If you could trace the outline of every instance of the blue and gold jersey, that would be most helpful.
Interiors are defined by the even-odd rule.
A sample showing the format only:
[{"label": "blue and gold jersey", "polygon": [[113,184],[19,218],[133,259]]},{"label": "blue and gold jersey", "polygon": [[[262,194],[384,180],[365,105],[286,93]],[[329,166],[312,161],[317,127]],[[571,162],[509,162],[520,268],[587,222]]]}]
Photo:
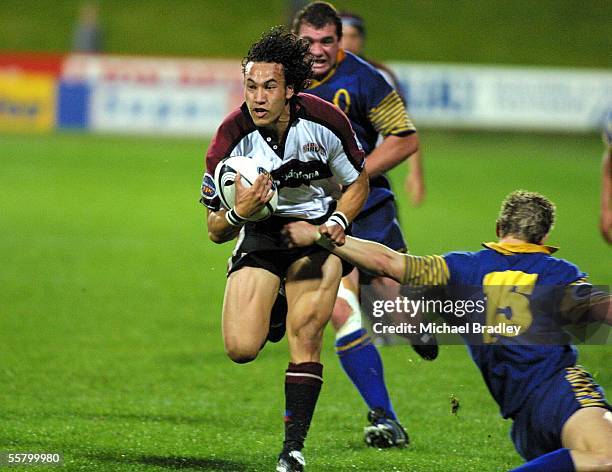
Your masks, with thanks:
[{"label": "blue and gold jersey", "polygon": [[[568,286],[586,277],[573,263],[550,256],[555,248],[533,244],[512,245],[488,242],[485,249],[476,253],[456,252],[444,256],[450,276],[447,286],[481,286],[487,299],[486,324],[509,323],[521,326],[521,334],[515,337],[483,335],[482,342],[469,344],[470,354],[479,368],[490,391],[499,405],[503,418],[512,417],[535,387],[561,370],[576,364],[577,352],[569,342],[556,319],[556,310],[547,305],[550,297],[549,291]],[[556,346],[531,342],[540,335],[551,339],[556,336],[566,342]]]},{"label": "blue and gold jersey", "polygon": [[486,311],[471,317],[458,317],[451,314],[444,315],[447,322],[457,326],[473,322],[492,327],[503,325],[519,327],[518,335],[510,335],[468,332],[463,335],[472,358],[477,365],[504,418],[513,417],[534,388],[563,369],[576,365],[577,353],[564,327],[584,321],[589,309],[582,309],[581,300],[574,292],[585,289],[589,296],[609,296],[596,291],[586,280],[586,274],[571,262],[550,256],[557,248],[533,244],[485,243],[485,249],[477,252],[454,252],[441,256],[405,256],[406,264],[404,283],[414,286],[422,285],[445,286],[450,298],[478,298],[486,300]]},{"label": "blue and gold jersey", "polygon": [[[337,63],[324,79],[313,81],[307,92],[318,96],[338,106],[348,117],[357,136],[367,155],[374,149],[379,135],[385,137],[391,135],[402,136],[416,132],[410,119],[401,98],[395,90],[373,66],[351,53],[340,50],[338,54]],[[370,194],[364,210],[393,196],[388,181],[383,175],[372,180],[370,184]]]}]

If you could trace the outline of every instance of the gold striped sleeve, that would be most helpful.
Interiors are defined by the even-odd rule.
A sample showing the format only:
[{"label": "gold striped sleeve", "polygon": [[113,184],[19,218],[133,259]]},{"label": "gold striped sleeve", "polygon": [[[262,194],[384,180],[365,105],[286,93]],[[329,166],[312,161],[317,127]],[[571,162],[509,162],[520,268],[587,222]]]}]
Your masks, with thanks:
[{"label": "gold striped sleeve", "polygon": [[394,89],[375,107],[371,109],[368,115],[369,119],[377,132],[384,136],[400,134],[416,130],[398,93]]},{"label": "gold striped sleeve", "polygon": [[569,285],[577,285],[584,284],[588,284],[590,283],[588,279],[585,277],[583,277],[573,282]]},{"label": "gold striped sleeve", "polygon": [[437,255],[431,256],[419,256],[405,255],[405,271],[402,283],[411,286],[439,286],[447,284],[450,276],[448,267],[443,257]]}]

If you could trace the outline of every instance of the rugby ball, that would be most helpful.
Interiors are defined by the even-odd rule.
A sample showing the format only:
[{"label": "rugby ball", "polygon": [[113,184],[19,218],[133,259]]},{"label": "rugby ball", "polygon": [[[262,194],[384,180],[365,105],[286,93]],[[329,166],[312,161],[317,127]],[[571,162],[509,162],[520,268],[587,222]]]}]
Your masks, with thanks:
[{"label": "rugby ball", "polygon": [[[241,182],[243,186],[250,187],[260,174],[270,174],[267,170],[262,167],[257,165],[251,158],[242,156],[233,156],[224,159],[216,166],[215,171],[214,180],[220,200],[224,208],[228,210],[234,207],[235,199],[235,181],[236,173],[239,172],[241,176]],[[249,221],[260,221],[270,217],[277,208],[278,198],[278,192],[273,182],[271,191],[274,193],[272,199],[260,210],[246,219]]]}]

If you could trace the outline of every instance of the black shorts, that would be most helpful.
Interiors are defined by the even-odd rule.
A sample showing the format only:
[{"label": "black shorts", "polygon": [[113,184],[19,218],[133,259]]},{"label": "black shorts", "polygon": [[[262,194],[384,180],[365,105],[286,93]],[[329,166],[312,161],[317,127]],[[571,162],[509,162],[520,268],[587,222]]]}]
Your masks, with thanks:
[{"label": "black shorts", "polygon": [[[228,276],[243,267],[255,267],[265,269],[283,279],[285,278],[288,268],[296,261],[303,257],[318,253],[326,253],[328,257],[332,254],[317,245],[300,248],[288,248],[284,242],[281,233],[283,227],[287,223],[300,220],[296,218],[287,218],[274,216],[261,222],[248,222],[239,235],[233,254],[229,261]],[[351,272],[354,266],[342,260],[342,268],[343,276]],[[328,219],[329,215],[315,220],[309,220],[308,222],[315,225],[320,225]]]}]

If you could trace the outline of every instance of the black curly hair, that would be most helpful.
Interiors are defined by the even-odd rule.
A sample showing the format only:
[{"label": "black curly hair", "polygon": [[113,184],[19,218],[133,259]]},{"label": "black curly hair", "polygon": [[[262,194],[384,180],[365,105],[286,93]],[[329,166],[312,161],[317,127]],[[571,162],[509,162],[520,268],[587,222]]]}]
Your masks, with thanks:
[{"label": "black curly hair", "polygon": [[242,71],[244,76],[246,65],[251,62],[277,63],[283,65],[286,86],[292,86],[295,94],[300,92],[306,88],[312,75],[312,66],[313,58],[309,51],[309,44],[292,33],[287,31],[281,26],[277,26],[262,35],[261,39],[250,47],[247,55],[242,59]]}]

